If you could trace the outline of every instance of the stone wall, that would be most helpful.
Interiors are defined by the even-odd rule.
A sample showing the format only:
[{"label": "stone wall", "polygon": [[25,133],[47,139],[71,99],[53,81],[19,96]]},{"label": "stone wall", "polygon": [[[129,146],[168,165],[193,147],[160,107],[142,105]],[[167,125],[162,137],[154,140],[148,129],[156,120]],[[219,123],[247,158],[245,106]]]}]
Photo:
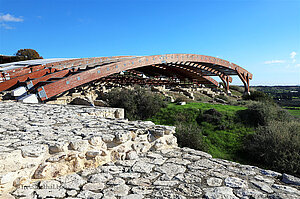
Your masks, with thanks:
[{"label": "stone wall", "polygon": [[77,172],[90,167],[96,167],[103,164],[136,156],[140,153],[144,153],[150,150],[155,150],[177,146],[176,138],[173,135],[175,128],[166,126],[157,126],[150,122],[135,121],[133,122],[123,119],[114,119],[103,118],[103,116],[110,117],[116,117],[115,111],[121,112],[119,118],[124,116],[122,109],[100,108],[95,108],[79,106],[46,105],[38,104],[32,105],[10,102],[0,103],[0,191],[5,192],[21,185],[26,185],[31,183],[35,179],[51,179],[74,172]]},{"label": "stone wall", "polygon": [[104,118],[97,114],[98,108],[79,106],[45,105],[39,104],[33,105],[11,102],[0,103],[0,198],[10,199],[17,198],[23,199],[52,198],[95,198],[111,199],[118,198],[126,199],[153,198],[204,198],[213,199],[222,198],[235,199],[239,198],[248,199],[252,198],[259,199],[265,198],[282,199],[300,199],[300,179],[293,176],[251,166],[214,158],[210,154],[187,148],[178,148],[175,136],[175,127],[154,125],[151,121],[129,121],[125,119],[113,118]]}]

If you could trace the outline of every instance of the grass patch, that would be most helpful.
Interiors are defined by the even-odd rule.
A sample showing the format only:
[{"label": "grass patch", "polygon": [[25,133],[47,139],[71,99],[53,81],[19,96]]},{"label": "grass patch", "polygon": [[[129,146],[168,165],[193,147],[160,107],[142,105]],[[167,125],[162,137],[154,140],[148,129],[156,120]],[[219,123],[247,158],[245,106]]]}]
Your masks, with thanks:
[{"label": "grass patch", "polygon": [[291,115],[298,117],[300,117],[300,107],[296,107],[284,106],[283,108],[287,110]]},{"label": "grass patch", "polygon": [[[254,132],[253,128],[247,127],[239,121],[237,112],[248,109],[245,107],[219,104],[199,103],[190,103],[183,105],[169,104],[166,108],[162,108],[156,115],[149,119],[156,124],[165,125],[172,125],[177,127],[176,135],[179,141],[179,145],[182,147],[188,147],[192,144],[194,148],[202,150],[212,154],[213,157],[231,160],[235,161],[244,162],[242,155],[242,150],[243,140],[245,136]],[[194,141],[197,137],[197,142]]]},{"label": "grass patch", "polygon": [[298,117],[300,117],[300,109],[288,109],[288,112],[292,115]]}]

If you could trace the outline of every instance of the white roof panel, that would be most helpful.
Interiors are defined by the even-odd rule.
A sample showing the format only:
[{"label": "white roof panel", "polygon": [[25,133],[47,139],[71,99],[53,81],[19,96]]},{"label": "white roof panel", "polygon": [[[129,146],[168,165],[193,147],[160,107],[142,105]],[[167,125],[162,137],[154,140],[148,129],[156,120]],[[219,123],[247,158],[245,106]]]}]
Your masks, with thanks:
[{"label": "white roof panel", "polygon": [[30,60],[15,62],[8,63],[4,64],[0,64],[0,71],[3,71],[10,70],[22,67],[33,65],[38,65],[50,63],[61,61],[74,59],[76,58],[52,58],[50,59],[40,59]]}]

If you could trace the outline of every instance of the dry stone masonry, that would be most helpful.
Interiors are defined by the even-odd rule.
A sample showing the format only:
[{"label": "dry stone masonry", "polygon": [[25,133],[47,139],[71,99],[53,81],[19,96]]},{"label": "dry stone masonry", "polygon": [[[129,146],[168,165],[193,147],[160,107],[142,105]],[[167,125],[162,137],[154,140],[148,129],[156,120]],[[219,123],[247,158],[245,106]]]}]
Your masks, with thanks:
[{"label": "dry stone masonry", "polygon": [[81,198],[97,199],[116,198],[128,199],[151,198],[171,198],[177,199],[194,198],[223,199],[261,199],[265,198],[278,199],[300,199],[300,178],[256,167],[214,158],[203,152],[187,148],[181,148],[177,147],[174,127],[154,125],[152,122],[132,121],[114,118],[108,119],[97,115],[98,108],[72,106],[50,105],[29,105],[10,102],[0,104],[0,128],[1,132],[0,151],[0,185],[2,193],[2,198],[36,199],[41,198],[66,198],[70,199]]},{"label": "dry stone masonry", "polygon": [[5,192],[11,189],[11,188],[29,184],[35,180],[40,179],[53,179],[73,172],[77,172],[87,168],[94,167],[110,162],[118,160],[131,159],[137,157],[139,153],[144,153],[150,150],[155,150],[172,147],[176,146],[177,142],[173,134],[175,131],[175,127],[160,126],[156,126],[151,122],[146,122],[138,121],[132,122],[124,119],[112,118],[103,118],[103,116],[114,117],[123,117],[125,112],[121,109],[115,109],[107,108],[103,109],[88,107],[37,104],[32,105],[10,102],[5,103],[0,103],[0,187],[1,192]]}]

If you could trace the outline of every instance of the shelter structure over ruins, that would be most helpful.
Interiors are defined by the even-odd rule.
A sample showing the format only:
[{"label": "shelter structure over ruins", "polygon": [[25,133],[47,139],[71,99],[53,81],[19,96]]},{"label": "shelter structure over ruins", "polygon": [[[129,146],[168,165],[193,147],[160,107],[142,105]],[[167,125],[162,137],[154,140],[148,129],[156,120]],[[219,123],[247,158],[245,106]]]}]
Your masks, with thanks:
[{"label": "shelter structure over ruins", "polygon": [[142,56],[124,56],[102,57],[74,59],[48,59],[34,60],[4,64],[0,64],[0,92],[8,90],[17,89],[14,95],[23,99],[23,101],[38,102],[46,101],[71,89],[97,81],[112,82],[123,84],[160,85],[172,85],[185,84],[208,85],[218,87],[219,83],[210,76],[218,76],[222,81],[227,92],[229,92],[229,85],[232,81],[232,75],[238,75],[245,87],[245,93],[249,93],[249,82],[252,78],[252,74],[243,68],[231,62],[218,58],[209,56],[193,54],[164,54],[166,55]]}]

